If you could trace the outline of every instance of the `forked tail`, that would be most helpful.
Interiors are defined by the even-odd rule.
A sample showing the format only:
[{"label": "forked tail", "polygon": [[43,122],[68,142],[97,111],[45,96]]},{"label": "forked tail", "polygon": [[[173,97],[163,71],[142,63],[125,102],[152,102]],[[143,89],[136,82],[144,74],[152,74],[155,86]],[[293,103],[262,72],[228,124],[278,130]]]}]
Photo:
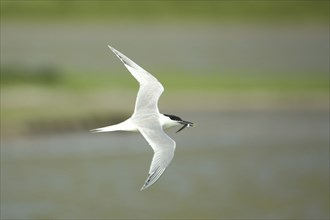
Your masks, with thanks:
[{"label": "forked tail", "polygon": [[137,131],[137,128],[131,123],[130,119],[127,120],[118,124],[105,127],[94,129],[90,131],[93,133],[104,132],[121,131]]},{"label": "forked tail", "polygon": [[97,128],[89,131],[93,132],[91,133],[106,132],[117,131],[121,130],[121,127],[117,125],[120,125],[118,124],[116,125],[108,126],[107,127]]}]

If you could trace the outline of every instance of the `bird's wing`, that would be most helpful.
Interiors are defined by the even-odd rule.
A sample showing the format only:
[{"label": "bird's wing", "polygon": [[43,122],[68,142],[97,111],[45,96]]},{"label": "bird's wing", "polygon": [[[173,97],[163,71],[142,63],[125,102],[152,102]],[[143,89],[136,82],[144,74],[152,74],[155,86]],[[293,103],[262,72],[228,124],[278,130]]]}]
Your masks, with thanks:
[{"label": "bird's wing", "polygon": [[141,189],[143,190],[154,184],[157,180],[162,174],[170,163],[173,158],[176,144],[175,141],[170,138],[163,130],[159,122],[156,122],[153,120],[148,121],[146,118],[143,125],[137,127],[141,133],[148,142],[154,151],[153,157],[149,171],[149,175],[147,179]]},{"label": "bird's wing", "polygon": [[159,113],[158,106],[158,102],[159,98],[164,90],[162,84],[153,76],[130,59],[120,52],[108,45],[108,46],[123,63],[125,66],[135,78],[139,82],[140,86],[136,100],[134,114],[142,114]]}]

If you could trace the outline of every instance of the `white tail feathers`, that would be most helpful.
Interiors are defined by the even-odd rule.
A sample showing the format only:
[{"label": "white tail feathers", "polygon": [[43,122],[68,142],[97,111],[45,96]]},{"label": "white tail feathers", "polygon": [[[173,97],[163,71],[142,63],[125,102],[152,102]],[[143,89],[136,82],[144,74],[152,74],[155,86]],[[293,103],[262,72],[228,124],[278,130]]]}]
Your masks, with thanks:
[{"label": "white tail feathers", "polygon": [[94,129],[90,131],[93,133],[104,132],[121,131],[138,131],[138,129],[131,123],[130,119],[127,120],[118,124],[105,127]]},{"label": "white tail feathers", "polygon": [[120,129],[116,129],[116,125],[112,126],[109,126],[101,128],[97,128],[97,129],[90,130],[92,133],[105,132],[117,131]]}]

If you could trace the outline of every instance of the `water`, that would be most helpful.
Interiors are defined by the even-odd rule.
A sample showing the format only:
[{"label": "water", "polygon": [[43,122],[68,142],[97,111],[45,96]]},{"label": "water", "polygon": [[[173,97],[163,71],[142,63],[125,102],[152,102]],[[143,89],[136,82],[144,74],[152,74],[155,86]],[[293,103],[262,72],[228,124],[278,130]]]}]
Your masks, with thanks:
[{"label": "water", "polygon": [[85,218],[89,219],[104,218],[303,218],[312,219],[329,217],[329,116],[327,111],[221,111],[217,112],[190,113],[184,112],[179,116],[197,123],[197,127],[184,130],[176,135],[174,130],[167,131],[177,142],[176,154],[172,163],[158,182],[149,189],[142,192],[138,191],[146,179],[152,155],[152,151],[141,135],[132,133],[92,134],[87,133],[28,137],[10,140],[2,140],[1,149],[1,218]]},{"label": "water", "polygon": [[[60,70],[89,71],[93,73],[98,71],[115,74],[116,70],[123,68],[109,51],[106,44],[110,44],[150,71],[155,72],[161,70],[184,70],[200,74],[206,74],[210,72],[223,73],[228,71],[250,74],[255,72],[265,74],[281,72],[288,74],[297,74],[306,73],[311,74],[328,73],[329,67],[329,30],[327,24],[321,25],[309,24],[281,25],[263,24],[257,25],[241,23],[237,24],[213,23],[200,23],[154,24],[137,22],[121,23],[62,23],[52,23],[4,22],[1,26],[2,33],[1,38],[1,65],[6,66],[15,65],[30,66],[50,66]],[[91,57],[98,57],[92,61]]]}]

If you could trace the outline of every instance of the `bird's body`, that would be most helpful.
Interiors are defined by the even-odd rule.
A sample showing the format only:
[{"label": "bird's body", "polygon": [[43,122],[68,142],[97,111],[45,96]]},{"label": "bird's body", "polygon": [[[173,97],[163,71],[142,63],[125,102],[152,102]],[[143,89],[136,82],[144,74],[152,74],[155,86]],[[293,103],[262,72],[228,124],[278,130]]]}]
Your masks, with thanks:
[{"label": "bird's body", "polygon": [[141,133],[150,145],[154,151],[154,154],[150,168],[148,177],[145,183],[141,189],[142,190],[152,185],[162,174],[170,163],[174,155],[176,144],[163,130],[167,128],[179,125],[183,125],[183,127],[176,132],[178,132],[186,127],[193,126],[193,123],[185,121],[178,117],[173,115],[161,114],[158,109],[158,101],[164,89],[160,82],[153,76],[124,55],[110,46],[109,47],[123,63],[140,84],[140,86],[136,100],[134,112],[130,118],[118,124],[92,130],[94,132],[128,131],[136,131]]}]

